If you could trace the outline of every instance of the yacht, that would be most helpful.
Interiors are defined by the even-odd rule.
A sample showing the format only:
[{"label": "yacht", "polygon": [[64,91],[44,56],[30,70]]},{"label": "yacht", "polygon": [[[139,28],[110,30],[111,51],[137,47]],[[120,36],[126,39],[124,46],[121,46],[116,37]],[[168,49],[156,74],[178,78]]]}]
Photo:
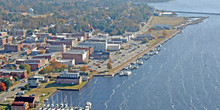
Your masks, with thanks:
[{"label": "yacht", "polygon": [[131,75],[131,71],[122,71],[120,74],[120,76],[127,76]]},{"label": "yacht", "polygon": [[139,65],[143,65],[145,63],[143,61],[139,61],[138,63]]}]

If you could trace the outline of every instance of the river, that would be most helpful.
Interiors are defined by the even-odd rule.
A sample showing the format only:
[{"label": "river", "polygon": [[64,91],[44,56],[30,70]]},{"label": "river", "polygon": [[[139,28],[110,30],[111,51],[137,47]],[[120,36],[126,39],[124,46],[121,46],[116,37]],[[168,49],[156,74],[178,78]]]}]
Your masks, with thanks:
[{"label": "river", "polygon": [[[210,16],[210,18],[199,24],[189,26],[184,29],[182,34],[179,34],[164,44],[159,54],[152,57],[136,70],[132,71],[132,75],[128,77],[121,77],[117,76],[112,78],[98,77],[92,78],[88,84],[81,90],[79,92],[75,91],[59,91],[50,97],[49,103],[68,103],[68,105],[79,106],[83,106],[88,101],[92,102],[92,109],[95,110],[169,110],[218,110],[220,107],[220,44],[220,16]],[[158,9],[171,10],[188,11],[211,12],[220,12],[220,0],[177,0],[166,3],[159,3],[149,4]],[[181,14],[181,16],[204,16],[202,15],[197,15]]]}]

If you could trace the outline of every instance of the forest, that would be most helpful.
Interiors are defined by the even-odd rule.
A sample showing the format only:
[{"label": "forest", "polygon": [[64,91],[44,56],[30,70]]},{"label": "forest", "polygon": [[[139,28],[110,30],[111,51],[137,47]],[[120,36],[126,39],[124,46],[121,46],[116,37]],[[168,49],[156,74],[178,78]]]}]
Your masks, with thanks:
[{"label": "forest", "polygon": [[[85,32],[90,31],[91,27],[98,31],[107,32],[113,35],[118,35],[123,34],[127,31],[137,31],[140,27],[139,23],[147,20],[153,10],[154,9],[146,4],[148,3],[140,3],[143,2],[158,2],[169,1],[167,0],[0,0],[0,25],[8,25],[5,23],[13,23],[14,25],[9,27],[14,28],[35,29],[39,29],[43,27],[49,27],[48,31],[54,34],[60,32]],[[33,8],[33,13],[24,15],[23,13],[27,13],[30,8]],[[44,16],[35,17],[39,15],[43,15]],[[52,24],[55,27],[51,27]]]}]

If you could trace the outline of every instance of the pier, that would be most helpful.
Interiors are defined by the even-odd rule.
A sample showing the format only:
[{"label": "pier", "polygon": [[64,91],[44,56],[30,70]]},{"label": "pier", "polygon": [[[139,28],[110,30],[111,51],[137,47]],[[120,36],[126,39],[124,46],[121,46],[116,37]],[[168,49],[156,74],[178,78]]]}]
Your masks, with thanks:
[{"label": "pier", "polygon": [[217,13],[213,12],[201,12],[187,11],[165,11],[167,12],[171,12],[180,13],[193,14],[197,14],[210,15],[220,15],[220,13],[215,12]]}]

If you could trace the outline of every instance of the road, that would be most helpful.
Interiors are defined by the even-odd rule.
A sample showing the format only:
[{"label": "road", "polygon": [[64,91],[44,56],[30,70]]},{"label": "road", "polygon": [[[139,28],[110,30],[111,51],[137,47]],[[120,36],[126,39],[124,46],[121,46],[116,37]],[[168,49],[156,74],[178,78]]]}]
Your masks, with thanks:
[{"label": "road", "polygon": [[[0,103],[1,103],[6,99],[8,98],[6,97],[9,97],[15,94],[19,91],[20,91],[20,88],[18,88],[24,86],[28,83],[27,79],[22,79],[20,82],[22,83],[19,83],[9,88],[7,92],[4,92],[0,94]],[[15,89],[15,90],[12,89],[16,88]]]}]

